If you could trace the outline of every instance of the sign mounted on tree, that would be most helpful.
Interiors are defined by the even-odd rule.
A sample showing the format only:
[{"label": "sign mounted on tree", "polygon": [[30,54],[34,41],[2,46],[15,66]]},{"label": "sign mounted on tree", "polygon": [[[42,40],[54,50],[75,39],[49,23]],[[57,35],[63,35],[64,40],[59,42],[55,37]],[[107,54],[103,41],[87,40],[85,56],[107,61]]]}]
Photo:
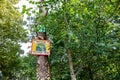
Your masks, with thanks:
[{"label": "sign mounted on tree", "polygon": [[50,42],[51,41],[47,40],[45,29],[45,26],[43,25],[38,25],[37,28],[38,28],[37,33],[37,38],[33,39],[32,40],[31,54],[33,55],[42,56],[46,56],[44,55],[49,56],[50,54]]},{"label": "sign mounted on tree", "polygon": [[43,56],[48,55],[49,57],[50,53],[50,41],[48,40],[42,40],[36,39],[32,39],[32,45],[31,54],[34,55]]}]

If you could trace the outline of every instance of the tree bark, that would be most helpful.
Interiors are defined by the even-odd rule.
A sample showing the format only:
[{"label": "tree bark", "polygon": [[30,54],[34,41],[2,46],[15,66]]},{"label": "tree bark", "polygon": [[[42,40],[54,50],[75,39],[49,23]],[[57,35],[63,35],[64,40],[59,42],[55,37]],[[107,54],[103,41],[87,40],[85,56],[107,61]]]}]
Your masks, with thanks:
[{"label": "tree bark", "polygon": [[[48,60],[48,56],[38,56],[37,63],[37,80],[51,80],[51,76],[49,63]],[[46,33],[40,32],[38,32],[37,35],[38,39],[41,40],[47,40]]]},{"label": "tree bark", "polygon": [[[69,62],[69,66],[70,70],[71,80],[76,80],[76,76],[74,72],[73,65],[72,58],[70,50],[67,46],[65,46],[67,55],[68,57]],[[68,28],[68,33],[70,29],[69,27],[69,24],[67,20],[67,15],[65,10],[64,12],[64,22],[67,28]],[[69,35],[67,33],[66,38],[64,41],[65,41],[65,44],[69,44],[69,40],[68,42],[69,38]],[[69,0],[64,0],[64,4],[62,5],[65,5],[68,1]]]},{"label": "tree bark", "polygon": [[[38,56],[37,63],[37,80],[51,80],[51,76],[49,63],[48,60],[48,56]],[[37,32],[37,35],[38,39],[43,40],[47,40],[46,32]],[[40,6],[42,6],[41,10],[42,8],[42,13],[39,15],[40,17],[48,15],[47,14],[47,10],[46,12],[44,5],[43,7],[42,2],[45,0],[40,0]]]},{"label": "tree bark", "polygon": [[51,80],[50,69],[48,61],[48,56],[38,56],[37,65],[37,80]]},{"label": "tree bark", "polygon": [[71,80],[76,80],[76,76],[74,72],[73,65],[72,58],[71,54],[70,49],[67,49],[67,53],[69,62],[69,66],[70,70]]}]

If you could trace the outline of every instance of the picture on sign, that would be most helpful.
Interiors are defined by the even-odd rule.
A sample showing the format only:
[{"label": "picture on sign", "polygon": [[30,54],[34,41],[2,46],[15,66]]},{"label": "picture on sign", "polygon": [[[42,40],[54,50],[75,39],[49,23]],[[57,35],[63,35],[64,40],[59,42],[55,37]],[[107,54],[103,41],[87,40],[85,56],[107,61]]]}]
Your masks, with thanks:
[{"label": "picture on sign", "polygon": [[48,40],[44,40],[32,39],[32,45],[31,54],[36,55],[50,55],[50,41]]}]

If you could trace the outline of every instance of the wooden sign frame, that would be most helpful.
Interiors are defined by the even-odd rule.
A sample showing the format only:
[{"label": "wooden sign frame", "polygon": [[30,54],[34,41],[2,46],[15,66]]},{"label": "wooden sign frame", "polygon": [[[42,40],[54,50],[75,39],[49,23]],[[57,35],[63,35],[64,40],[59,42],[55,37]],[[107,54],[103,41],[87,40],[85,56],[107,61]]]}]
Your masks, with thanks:
[{"label": "wooden sign frame", "polygon": [[36,39],[32,39],[32,43],[31,52],[32,55],[41,56],[49,56],[50,54],[50,41],[48,40],[42,40]]}]

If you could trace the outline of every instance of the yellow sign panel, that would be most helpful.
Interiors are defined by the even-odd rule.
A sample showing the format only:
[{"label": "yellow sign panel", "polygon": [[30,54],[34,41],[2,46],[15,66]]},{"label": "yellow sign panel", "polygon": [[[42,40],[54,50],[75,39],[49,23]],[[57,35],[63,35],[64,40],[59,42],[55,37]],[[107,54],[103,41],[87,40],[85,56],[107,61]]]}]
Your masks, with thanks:
[{"label": "yellow sign panel", "polygon": [[32,45],[31,54],[36,55],[50,55],[50,41],[48,40],[43,40],[33,39],[32,41]]}]

